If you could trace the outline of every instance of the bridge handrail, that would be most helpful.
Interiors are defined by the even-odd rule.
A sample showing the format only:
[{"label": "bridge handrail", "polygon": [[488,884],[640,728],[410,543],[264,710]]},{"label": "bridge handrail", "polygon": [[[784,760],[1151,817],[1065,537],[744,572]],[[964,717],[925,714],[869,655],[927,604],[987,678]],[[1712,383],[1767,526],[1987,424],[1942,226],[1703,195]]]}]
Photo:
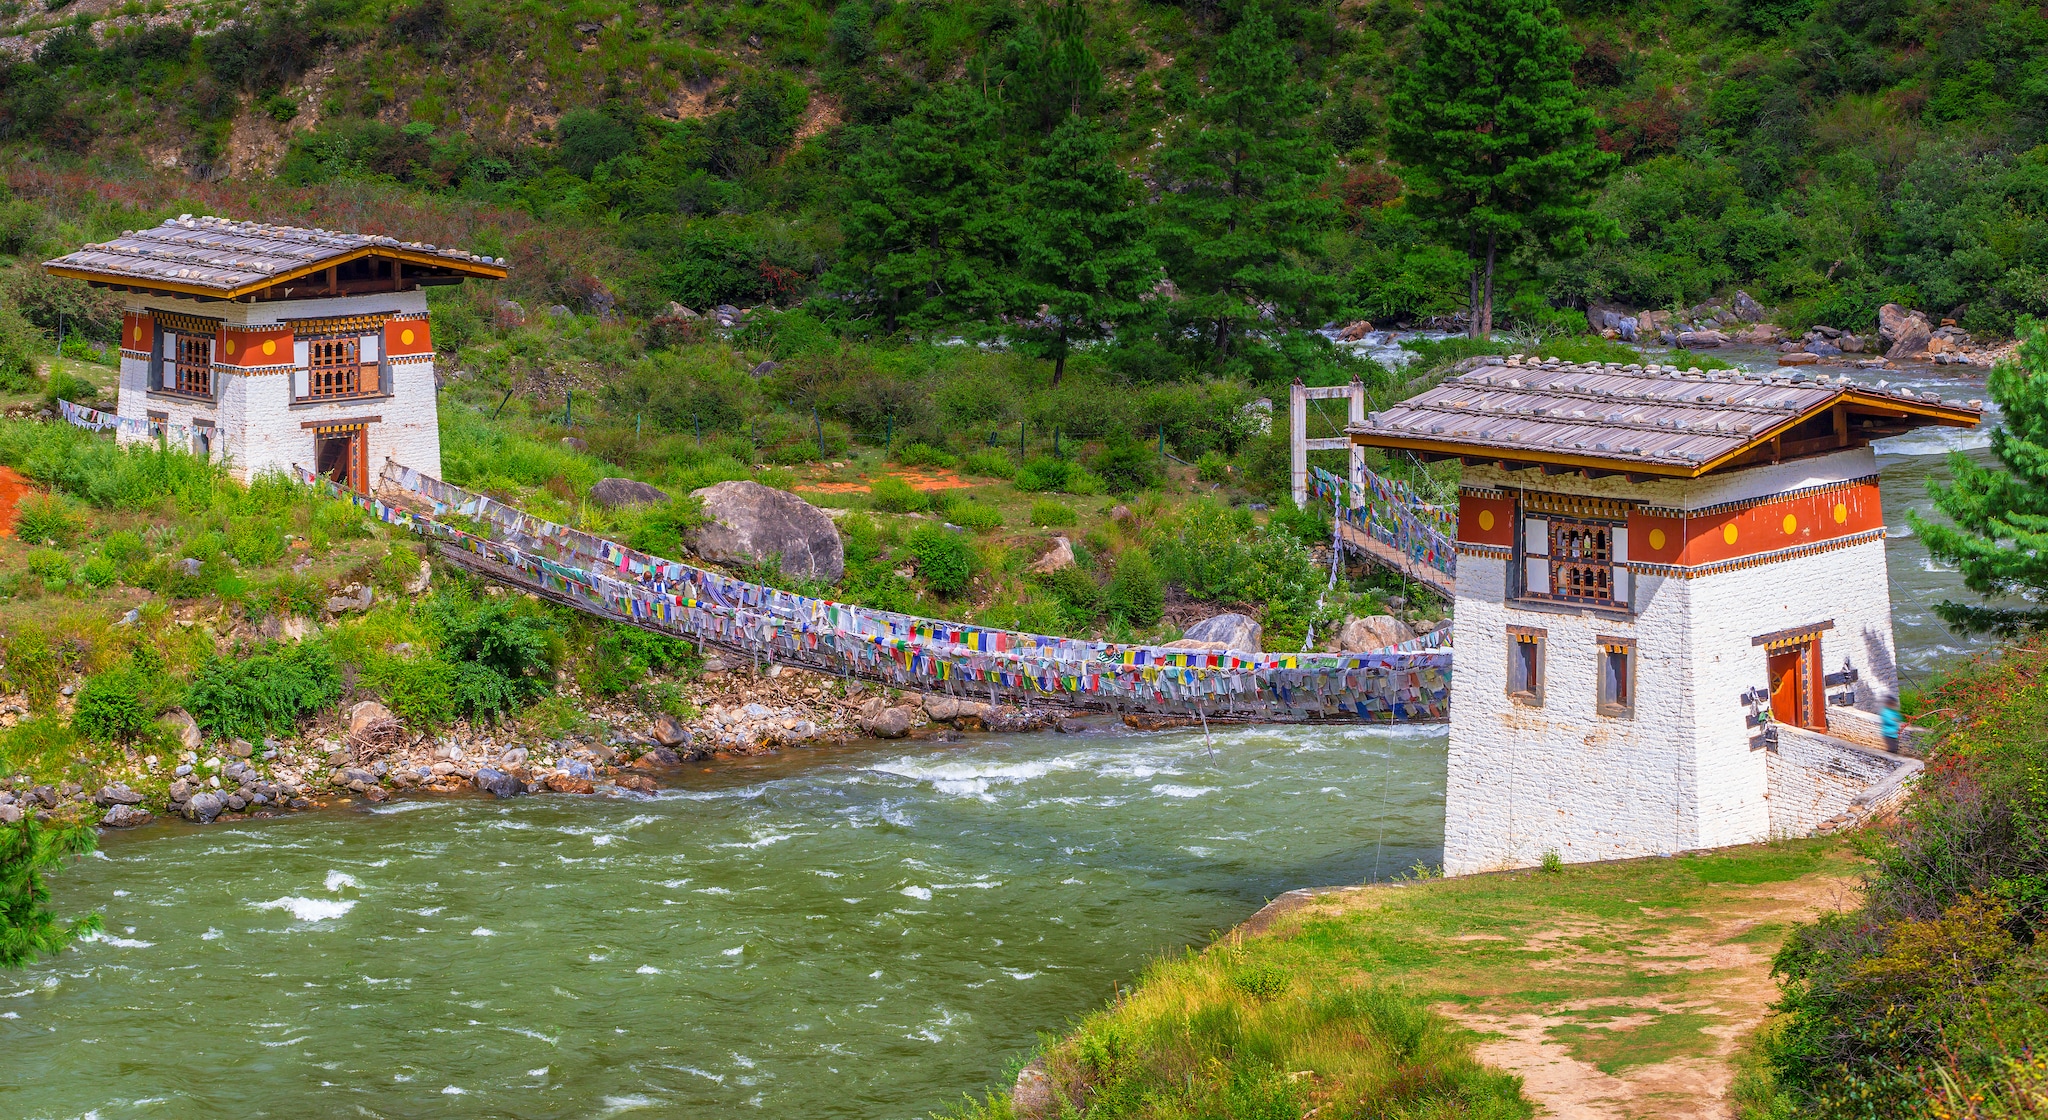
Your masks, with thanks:
[{"label": "bridge handrail", "polygon": [[[526,513],[392,462],[383,473],[382,484],[433,507],[431,516],[343,488],[300,467],[299,478],[350,500],[379,518],[512,569],[551,593],[597,603],[613,618],[760,652],[795,651],[856,662],[856,675],[884,675],[909,686],[959,692],[968,682],[1026,696],[1171,711],[1252,712],[1281,717],[1319,716],[1441,719],[1448,696],[1448,630],[1372,653],[1318,654],[1185,650],[1034,635],[899,614],[803,596],[657,557]],[[488,525],[495,539],[482,538],[439,519],[451,513]],[[594,561],[610,571],[555,561],[541,553],[551,551],[572,561]]]},{"label": "bridge handrail", "polygon": [[[1340,518],[1413,561],[1455,577],[1455,512],[1420,500],[1406,483],[1376,474],[1368,468],[1364,470],[1366,506],[1338,509]],[[1310,466],[1310,487],[1317,496],[1327,498],[1349,494],[1349,482],[1329,471]]]}]

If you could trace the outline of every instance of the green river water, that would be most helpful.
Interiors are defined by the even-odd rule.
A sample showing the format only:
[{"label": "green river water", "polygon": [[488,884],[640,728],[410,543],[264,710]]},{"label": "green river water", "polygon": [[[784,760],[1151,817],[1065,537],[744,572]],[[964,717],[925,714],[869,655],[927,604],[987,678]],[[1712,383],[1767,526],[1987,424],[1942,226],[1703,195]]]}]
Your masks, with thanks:
[{"label": "green river water", "polygon": [[[1097,1006],[1150,955],[1204,941],[1287,889],[1385,878],[1441,854],[1444,729],[1423,727],[1239,728],[1190,733],[979,736],[958,744],[873,744],[799,751],[685,773],[656,796],[419,799],[208,828],[172,823],[105,837],[101,853],[67,867],[55,883],[63,910],[102,910],[108,933],[35,967],[0,976],[0,1118],[705,1116],[916,1117],[998,1082],[1038,1036]],[[1913,677],[1960,648],[1928,611],[1956,583],[1902,530],[1942,450],[1982,444],[1977,434],[1948,433],[1894,446],[1883,458],[1901,667]]]}]

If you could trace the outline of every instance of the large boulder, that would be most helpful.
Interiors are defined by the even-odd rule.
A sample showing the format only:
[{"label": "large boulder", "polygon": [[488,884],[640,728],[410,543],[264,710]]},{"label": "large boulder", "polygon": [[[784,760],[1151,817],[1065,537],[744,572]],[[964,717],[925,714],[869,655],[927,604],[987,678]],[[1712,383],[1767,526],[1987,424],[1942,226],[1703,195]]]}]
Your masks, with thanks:
[{"label": "large boulder", "polygon": [[1368,652],[1394,646],[1413,639],[1416,634],[1407,624],[1389,614],[1349,619],[1339,633],[1339,645],[1342,650],[1350,652]]},{"label": "large boulder", "polygon": [[844,549],[833,522],[823,512],[795,495],[750,481],[726,481],[694,492],[701,500],[708,521],[691,533],[690,545],[702,557],[717,562],[743,564],[761,563],[778,555],[783,573],[835,583],[844,574]]},{"label": "large boulder", "polygon": [[1896,304],[1888,303],[1879,307],[1879,338],[1886,348],[1886,357],[1895,360],[1917,357],[1926,350],[1932,331],[1932,326],[1924,313],[1904,308]]},{"label": "large boulder", "polygon": [[204,823],[211,823],[226,807],[225,800],[214,792],[201,792],[193,796],[186,804],[184,812],[189,819]]},{"label": "large boulder", "polygon": [[1054,546],[1030,565],[1028,571],[1032,573],[1048,573],[1074,566],[1076,559],[1069,540],[1064,536],[1056,536]]},{"label": "large boulder", "polygon": [[1624,319],[1639,318],[1634,311],[1622,305],[1604,301],[1594,300],[1587,303],[1586,314],[1589,327],[1595,333],[1611,330],[1619,331]]},{"label": "large boulder", "polygon": [[183,709],[175,708],[167,711],[160,717],[159,722],[173,731],[179,739],[184,750],[196,751],[202,743],[201,732],[193,717]]},{"label": "large boulder", "polygon": [[1738,290],[1731,299],[1731,309],[1738,320],[1747,323],[1755,323],[1761,320],[1765,313],[1763,308],[1745,291]]},{"label": "large boulder", "polygon": [[476,772],[473,782],[477,789],[490,793],[498,799],[507,799],[519,796],[526,792],[524,783],[507,773],[492,767],[481,767]]},{"label": "large boulder", "polygon": [[110,808],[101,821],[102,827],[113,828],[124,828],[137,827],[149,823],[154,819],[152,814],[145,810],[140,810],[128,804],[115,804]]},{"label": "large boulder", "polygon": [[667,502],[670,497],[667,493],[647,483],[628,478],[605,478],[593,485],[589,492],[591,500],[606,509],[645,504],[656,504]]},{"label": "large boulder", "polygon": [[1188,628],[1179,641],[1170,644],[1171,648],[1196,648],[1223,651],[1256,652],[1261,649],[1263,632],[1261,624],[1248,616],[1234,613],[1225,613],[1201,620]]}]

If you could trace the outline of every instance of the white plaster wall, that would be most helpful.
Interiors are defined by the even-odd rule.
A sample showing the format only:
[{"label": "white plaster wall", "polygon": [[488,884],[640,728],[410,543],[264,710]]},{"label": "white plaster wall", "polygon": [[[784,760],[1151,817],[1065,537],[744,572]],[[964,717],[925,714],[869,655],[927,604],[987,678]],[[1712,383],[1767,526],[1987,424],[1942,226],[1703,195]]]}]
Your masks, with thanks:
[{"label": "white plaster wall", "polygon": [[[1859,671],[1856,711],[1828,707],[1829,717],[1847,737],[1867,737],[1882,698],[1897,687],[1883,540],[1872,541],[1688,580],[1637,575],[1634,619],[1564,605],[1507,603],[1508,560],[1461,554],[1454,616],[1460,638],[1451,708],[1444,870],[1454,874],[1536,864],[1548,850],[1571,862],[1656,854],[1764,840],[1774,832],[1768,751],[1752,750],[1741,693],[1767,684],[1766,652],[1753,637],[1833,620],[1820,639],[1820,670],[1836,672],[1846,657]],[[1626,498],[1691,509],[1873,474],[1875,456],[1862,449],[1690,484],[1539,476],[1484,467],[1466,469],[1465,485],[1531,489]],[[1597,711],[1598,634],[1637,639],[1637,701],[1633,720],[1600,715]],[[1509,625],[1544,628],[1548,681],[1541,709],[1515,704],[1506,694]]]},{"label": "white plaster wall", "polygon": [[[1459,642],[1451,706],[1444,870],[1454,874],[1536,864],[1550,850],[1570,863],[1667,853],[1697,846],[1695,761],[1686,729],[1693,718],[1686,625],[1690,589],[1685,580],[1639,577],[1636,590],[1640,611],[1633,619],[1566,605],[1527,606],[1505,603],[1506,561],[1460,555],[1456,612]],[[1634,717],[1602,715],[1598,709],[1599,636],[1632,637],[1638,642]],[[1542,707],[1518,704],[1506,694],[1509,624],[1546,630],[1546,680]]]},{"label": "white plaster wall", "polygon": [[1909,777],[1920,768],[1914,760],[1847,745],[1832,738],[1795,728],[1780,728],[1778,751],[1768,755],[1771,831],[1778,836],[1806,836],[1834,817],[1875,800],[1882,805],[1885,782],[1895,777]]},{"label": "white plaster wall", "polygon": [[387,458],[436,477],[441,477],[440,445],[438,436],[435,363],[429,355],[413,360],[392,359],[388,367],[393,393],[382,413],[384,423],[372,427],[368,465],[372,490]]}]

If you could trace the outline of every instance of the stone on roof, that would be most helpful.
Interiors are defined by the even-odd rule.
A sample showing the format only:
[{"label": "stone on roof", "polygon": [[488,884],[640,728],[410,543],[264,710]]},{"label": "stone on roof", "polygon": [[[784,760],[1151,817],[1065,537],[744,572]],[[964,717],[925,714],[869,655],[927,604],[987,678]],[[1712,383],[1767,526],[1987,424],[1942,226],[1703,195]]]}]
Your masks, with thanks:
[{"label": "stone on roof", "polygon": [[130,279],[144,286],[153,281],[175,281],[181,286],[233,293],[337,259],[355,256],[365,249],[383,248],[431,257],[456,269],[479,266],[501,275],[505,260],[425,243],[404,241],[389,237],[274,225],[187,214],[147,229],[127,231],[114,240],[93,244],[45,263],[46,268],[93,274],[111,280]]}]

